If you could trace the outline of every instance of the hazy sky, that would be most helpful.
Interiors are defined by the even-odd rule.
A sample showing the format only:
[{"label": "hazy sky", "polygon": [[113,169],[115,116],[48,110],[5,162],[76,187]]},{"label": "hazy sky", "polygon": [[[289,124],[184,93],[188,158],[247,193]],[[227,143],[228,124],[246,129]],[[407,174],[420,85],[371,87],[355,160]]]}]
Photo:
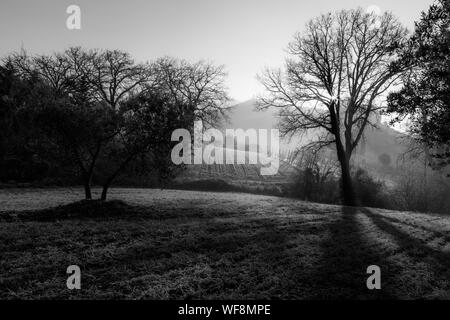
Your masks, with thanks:
[{"label": "hazy sky", "polygon": [[[164,55],[169,55],[190,60],[206,59],[226,66],[229,75],[227,83],[232,97],[241,101],[251,98],[258,91],[258,84],[255,77],[265,66],[281,66],[286,55],[284,50],[295,32],[302,30],[307,20],[319,14],[338,9],[377,6],[383,11],[393,11],[408,28],[412,29],[414,20],[418,19],[421,11],[427,9],[433,0],[356,0],[334,1],[316,0],[312,1],[294,0],[132,0],[125,1],[110,0],[0,0],[0,56],[22,48],[34,53],[48,53],[65,49],[70,46],[80,45],[89,48],[118,48],[128,51],[139,61],[151,60]],[[81,30],[67,30],[66,25],[67,14],[65,9],[72,4],[77,4],[81,9]]]}]

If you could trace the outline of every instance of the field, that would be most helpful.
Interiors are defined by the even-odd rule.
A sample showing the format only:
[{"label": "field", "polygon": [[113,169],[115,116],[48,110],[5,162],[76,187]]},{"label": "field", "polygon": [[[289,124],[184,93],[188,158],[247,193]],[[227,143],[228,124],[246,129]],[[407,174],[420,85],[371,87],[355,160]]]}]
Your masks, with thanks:
[{"label": "field", "polygon": [[[82,198],[82,189],[13,189],[0,191],[0,299],[47,299],[51,298],[74,299],[99,298],[154,299],[321,299],[450,298],[450,217],[406,212],[399,212],[367,208],[351,209],[343,207],[310,203],[291,199],[247,194],[147,189],[112,189],[109,202],[73,202]],[[80,290],[67,290],[66,285],[66,267],[73,264],[80,265],[82,274]],[[368,290],[366,286],[366,267],[377,264],[381,269],[381,290]]]},{"label": "field", "polygon": [[[297,175],[297,169],[284,160],[280,160],[279,166],[277,174],[271,175],[260,175],[261,164],[213,164],[209,165],[203,164],[186,165],[185,169],[175,178],[170,187],[176,189],[194,190],[203,191],[228,191],[252,193],[258,194],[279,196],[285,194],[287,190],[291,189],[293,184],[295,184]],[[248,162],[248,155],[246,161]]]}]

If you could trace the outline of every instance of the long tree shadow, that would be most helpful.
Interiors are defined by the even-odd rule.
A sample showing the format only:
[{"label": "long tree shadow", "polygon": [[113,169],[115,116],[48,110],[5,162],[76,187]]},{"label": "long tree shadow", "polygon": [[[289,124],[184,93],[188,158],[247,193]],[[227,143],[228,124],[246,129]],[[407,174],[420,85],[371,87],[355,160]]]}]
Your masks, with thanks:
[{"label": "long tree shadow", "polygon": [[367,267],[371,265],[377,265],[383,270],[383,274],[390,274],[389,270],[395,269],[385,258],[375,250],[375,246],[368,242],[366,238],[361,235],[363,231],[357,217],[360,212],[360,208],[343,207],[340,218],[329,225],[329,236],[322,244],[322,260],[315,274],[312,275],[311,279],[316,282],[316,294],[315,298],[324,299],[384,299],[395,298],[395,292],[392,291],[389,284],[393,279],[383,276],[383,285],[381,290],[368,290],[366,282],[370,274],[367,274]]},{"label": "long tree shadow", "polygon": [[[382,230],[394,237],[401,251],[403,252],[416,263],[427,263],[432,271],[433,273],[433,283],[437,285],[440,280],[440,285],[446,286],[445,290],[450,290],[449,286],[450,272],[450,252],[446,252],[429,246],[425,240],[414,237],[392,224],[393,221],[379,214],[373,213],[370,209],[365,209],[364,212],[372,221],[377,226]],[[442,235],[441,233],[435,233],[434,236],[438,237]],[[429,288],[433,290],[437,288]]]},{"label": "long tree shadow", "polygon": [[[124,279],[130,279],[148,276],[153,279],[152,285],[163,287],[168,299],[192,299],[229,298],[240,299],[257,298],[261,299],[276,298],[278,294],[286,295],[280,288],[275,288],[277,271],[281,269],[280,261],[287,256],[284,251],[288,237],[285,232],[280,232],[270,219],[256,219],[227,222],[217,218],[222,215],[217,214],[209,217],[197,217],[199,224],[187,225],[185,232],[180,232],[178,222],[174,221],[166,241],[151,242],[144,237],[135,242],[131,242],[127,249],[118,251],[109,257],[103,257],[92,262],[84,267],[93,271],[94,281],[86,280],[87,286],[97,283],[120,282]],[[114,265],[115,270],[114,274],[97,272],[105,264]],[[114,288],[123,294],[127,293],[128,284]],[[149,282],[134,285],[142,288],[149,287]],[[199,274],[192,274],[193,270]],[[158,297],[150,295],[150,298]]]},{"label": "long tree shadow", "polygon": [[[449,279],[450,254],[431,247],[424,241],[413,237],[386,217],[368,209],[343,207],[338,216],[334,211],[329,214],[307,208],[300,215],[286,219],[281,215],[244,215],[240,212],[225,210],[212,211],[192,206],[176,208],[157,205],[149,207],[131,206],[121,202],[96,203],[92,202],[81,202],[65,206],[10,217],[22,221],[61,221],[67,219],[87,219],[87,224],[76,223],[77,230],[91,231],[92,221],[114,227],[114,234],[97,233],[85,241],[76,232],[64,235],[72,256],[77,255],[84,264],[85,273],[84,287],[96,288],[122,296],[136,297],[134,291],[144,293],[151,288],[156,288],[153,293],[146,293],[148,298],[283,299],[370,299],[402,297],[401,280],[395,278],[408,267],[400,260],[395,260],[396,249],[387,255],[378,241],[372,241],[374,235],[388,236],[390,243],[394,243],[417,263],[428,262],[434,274],[430,281],[445,281],[435,285],[439,288],[448,289],[444,278]],[[368,265],[378,265],[382,271],[382,290],[369,290],[365,284],[369,276],[366,272]],[[91,245],[97,254],[87,254]],[[434,233],[432,237],[441,238],[442,233]],[[10,249],[16,251],[21,248],[15,245]],[[312,219],[302,215],[318,215]],[[43,248],[48,246],[47,242],[38,245]],[[106,250],[98,249],[102,242]],[[72,247],[81,240],[81,245]]]},{"label": "long tree shadow", "polygon": [[[356,217],[360,209],[344,207],[338,219],[329,223],[329,236],[321,245],[321,259],[318,265],[313,261],[306,269],[289,250],[288,236],[296,233],[297,223],[282,228],[270,219],[252,219],[242,224],[243,220],[226,224],[211,217],[205,219],[206,226],[193,229],[178,239],[173,238],[157,247],[144,242],[134,245],[123,252],[112,257],[116,266],[134,266],[156,260],[161,268],[150,268],[158,274],[164,274],[173,270],[181,270],[193,265],[194,259],[183,259],[188,256],[197,257],[203,256],[212,263],[211,267],[216,266],[212,283],[198,291],[192,291],[189,287],[188,292],[168,288],[171,298],[198,298],[213,297],[242,298],[258,298],[357,299],[394,298],[395,294],[391,292],[389,284],[393,268],[362,235],[361,227]],[[366,285],[366,281],[369,276],[366,272],[368,265],[379,265],[383,271],[383,290],[369,290]],[[305,236],[317,233],[315,226],[309,228],[303,227],[299,231]]]},{"label": "long tree shadow", "polygon": [[[401,219],[388,216],[382,216],[382,219],[388,222],[400,224],[419,230],[421,230],[432,234],[433,237],[441,237],[445,239],[445,241],[450,241],[450,234],[446,233],[443,231],[437,231],[423,225],[405,221]],[[365,209],[365,213],[367,213],[373,217],[374,213],[369,210],[371,209]]]}]

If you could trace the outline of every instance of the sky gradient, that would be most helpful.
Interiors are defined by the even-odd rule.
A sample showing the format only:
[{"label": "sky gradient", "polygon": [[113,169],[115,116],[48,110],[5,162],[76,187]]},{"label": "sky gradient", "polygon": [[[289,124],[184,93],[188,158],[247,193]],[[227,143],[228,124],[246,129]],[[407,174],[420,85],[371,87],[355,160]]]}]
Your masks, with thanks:
[{"label": "sky gradient", "polygon": [[[309,19],[325,12],[346,8],[377,6],[383,11],[392,11],[412,31],[414,21],[420,17],[420,12],[428,8],[432,0],[409,1],[377,0],[364,1],[360,0],[330,1],[270,0],[132,0],[127,1],[109,0],[41,0],[37,1],[15,0],[0,0],[0,57],[23,48],[33,53],[49,53],[66,49],[70,46],[82,46],[88,48],[114,48],[128,51],[139,61],[150,61],[158,57],[168,55],[193,61],[203,59],[219,64],[224,64],[228,73],[227,85],[233,98],[239,101],[250,99],[258,92],[259,86],[255,76],[266,66],[275,67],[281,66],[286,55],[285,48],[295,32],[300,31]],[[67,30],[66,25],[67,14],[65,9],[72,4],[77,4],[81,9],[81,30]]]}]

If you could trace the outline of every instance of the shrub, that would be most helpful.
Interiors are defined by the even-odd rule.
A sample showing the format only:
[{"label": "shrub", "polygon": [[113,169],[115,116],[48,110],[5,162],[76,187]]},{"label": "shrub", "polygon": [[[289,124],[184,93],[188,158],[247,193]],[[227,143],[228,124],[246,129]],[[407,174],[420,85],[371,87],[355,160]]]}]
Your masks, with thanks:
[{"label": "shrub", "polygon": [[385,191],[384,193],[385,187],[384,183],[380,181],[376,181],[366,170],[359,168],[355,171],[353,177],[353,181],[356,194],[358,200],[360,205],[363,206],[385,208],[389,206],[388,200],[387,202]]}]

